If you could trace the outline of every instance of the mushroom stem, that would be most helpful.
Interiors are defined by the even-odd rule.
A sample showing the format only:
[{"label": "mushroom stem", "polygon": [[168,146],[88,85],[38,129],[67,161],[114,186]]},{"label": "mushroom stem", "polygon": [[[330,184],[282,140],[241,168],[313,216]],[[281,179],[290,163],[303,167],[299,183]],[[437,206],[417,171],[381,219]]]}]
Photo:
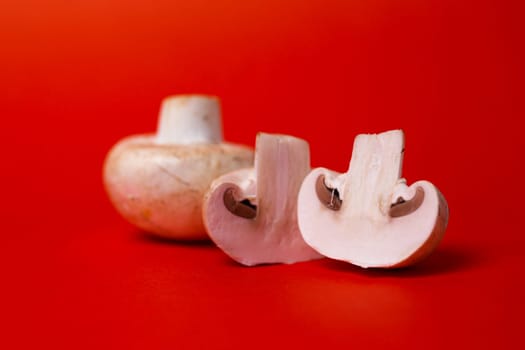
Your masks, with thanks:
[{"label": "mushroom stem", "polygon": [[168,97],[163,100],[160,111],[157,133],[155,140],[157,144],[183,144],[214,143],[221,143],[223,139],[222,132],[220,102],[218,98],[214,96],[198,95],[178,95]]},{"label": "mushroom stem", "polygon": [[374,221],[383,222],[388,219],[388,215],[392,202],[391,194],[401,175],[404,141],[403,133],[399,129],[377,135],[360,135],[356,138],[348,173],[348,181],[344,188],[344,200],[342,204],[347,209],[347,215],[354,217],[362,217],[367,216],[372,217]]},{"label": "mushroom stem", "polygon": [[258,185],[257,194],[258,208],[265,213],[265,218],[271,218],[276,222],[285,222],[290,221],[296,223],[296,202],[298,193],[303,180],[310,169],[310,161],[309,146],[306,141],[285,135],[274,135],[258,133],[256,143],[255,166]]}]

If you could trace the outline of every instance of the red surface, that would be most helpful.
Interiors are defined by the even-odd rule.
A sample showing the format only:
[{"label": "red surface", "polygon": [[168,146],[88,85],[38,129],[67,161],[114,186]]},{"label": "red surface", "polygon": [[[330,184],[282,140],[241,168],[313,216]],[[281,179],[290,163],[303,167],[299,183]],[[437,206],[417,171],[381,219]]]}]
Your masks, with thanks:
[{"label": "red surface", "polygon": [[[517,348],[522,343],[525,306],[523,209],[523,81],[523,8],[518,1],[248,1],[116,1],[6,1],[0,12],[0,77],[2,224],[0,243],[0,349],[31,348],[275,348],[310,348],[343,345],[349,348]],[[410,182],[425,178],[435,183],[447,197],[452,215],[446,237],[434,255],[416,268],[398,271],[369,271],[327,260],[289,266],[239,267],[212,245],[183,245],[154,240],[134,230],[115,213],[105,196],[101,184],[101,167],[105,153],[121,136],[155,130],[159,102],[165,95],[190,92],[213,93],[223,98],[225,131],[227,139],[252,145],[257,131],[288,133],[310,140],[313,165],[346,170],[355,134],[403,127],[407,137],[404,174]]]}]

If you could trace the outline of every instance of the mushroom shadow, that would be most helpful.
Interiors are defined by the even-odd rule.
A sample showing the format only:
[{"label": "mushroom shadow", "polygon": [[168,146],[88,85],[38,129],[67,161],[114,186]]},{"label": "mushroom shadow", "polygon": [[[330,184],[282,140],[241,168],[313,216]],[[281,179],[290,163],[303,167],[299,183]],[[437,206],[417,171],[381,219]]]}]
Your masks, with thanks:
[{"label": "mushroom shadow", "polygon": [[215,246],[211,240],[201,239],[203,240],[180,240],[158,236],[144,231],[136,231],[134,235],[134,239],[140,243],[160,245],[173,245],[182,246],[205,247],[213,247]]},{"label": "mushroom shadow", "polygon": [[432,275],[446,274],[469,269],[480,264],[485,260],[480,251],[470,247],[455,245],[440,247],[424,260],[412,266],[398,268],[388,269],[370,268],[366,269],[341,261],[326,259],[323,263],[329,268],[335,270],[356,273],[373,277],[414,277]]}]

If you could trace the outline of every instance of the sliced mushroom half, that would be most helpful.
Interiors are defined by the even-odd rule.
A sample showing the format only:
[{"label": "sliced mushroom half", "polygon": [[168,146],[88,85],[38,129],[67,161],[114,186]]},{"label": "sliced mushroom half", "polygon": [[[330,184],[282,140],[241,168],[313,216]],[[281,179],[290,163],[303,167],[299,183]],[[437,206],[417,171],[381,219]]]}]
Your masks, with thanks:
[{"label": "sliced mushroom half", "polygon": [[222,176],[214,181],[205,199],[203,210],[204,222],[210,237],[225,253],[238,262],[245,265],[252,265],[274,263],[292,263],[320,258],[323,257],[305,243],[299,232],[297,221],[297,198],[299,189],[304,178],[310,169],[309,147],[307,142],[295,137],[260,133],[256,141],[255,168],[239,170]]},{"label": "sliced mushroom half", "polygon": [[428,181],[418,181],[408,187],[401,175],[404,146],[404,134],[400,129],[379,134],[358,135],[355,139],[351,162],[347,173],[341,174],[322,168],[312,170],[302,184],[298,199],[298,220],[301,233],[306,242],[321,254],[331,258],[345,261],[364,267],[397,267],[410,265],[419,261],[431,253],[441,240],[447,226],[449,213],[446,200],[436,187]]}]

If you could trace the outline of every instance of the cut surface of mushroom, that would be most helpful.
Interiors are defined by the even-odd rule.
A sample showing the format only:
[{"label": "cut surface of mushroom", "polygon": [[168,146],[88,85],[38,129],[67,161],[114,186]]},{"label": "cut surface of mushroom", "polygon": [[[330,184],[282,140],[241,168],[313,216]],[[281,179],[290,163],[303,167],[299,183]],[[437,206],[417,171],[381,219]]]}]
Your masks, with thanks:
[{"label": "cut surface of mushroom", "polygon": [[120,141],[111,149],[106,158],[103,171],[104,185],[112,203],[119,213],[128,221],[139,228],[149,233],[164,237],[184,240],[203,239],[208,238],[202,220],[202,203],[204,195],[212,181],[219,176],[228,172],[253,165],[253,151],[249,147],[223,142],[221,121],[220,104],[217,97],[203,95],[180,95],[168,97],[162,101],[157,134],[130,136]]},{"label": "cut surface of mushroom", "polygon": [[362,267],[398,267],[410,265],[419,261],[431,253],[441,240],[448,222],[448,207],[445,199],[436,187],[428,181],[418,181],[408,187],[401,175],[404,147],[404,134],[400,129],[378,134],[363,134],[356,137],[348,173],[340,174],[324,168],[314,169],[307,175],[301,187],[298,199],[298,220],[301,233],[306,242],[320,253],[328,257],[349,262]]},{"label": "cut surface of mushroom", "polygon": [[306,141],[290,136],[259,133],[256,142],[255,167],[232,172],[215,180],[206,196],[203,212],[204,221],[208,232],[213,241],[228,255],[239,263],[250,266],[259,264],[280,263],[292,263],[321,258],[322,256],[307,245],[299,233],[297,222],[297,195],[303,179],[310,169],[309,147]]}]

